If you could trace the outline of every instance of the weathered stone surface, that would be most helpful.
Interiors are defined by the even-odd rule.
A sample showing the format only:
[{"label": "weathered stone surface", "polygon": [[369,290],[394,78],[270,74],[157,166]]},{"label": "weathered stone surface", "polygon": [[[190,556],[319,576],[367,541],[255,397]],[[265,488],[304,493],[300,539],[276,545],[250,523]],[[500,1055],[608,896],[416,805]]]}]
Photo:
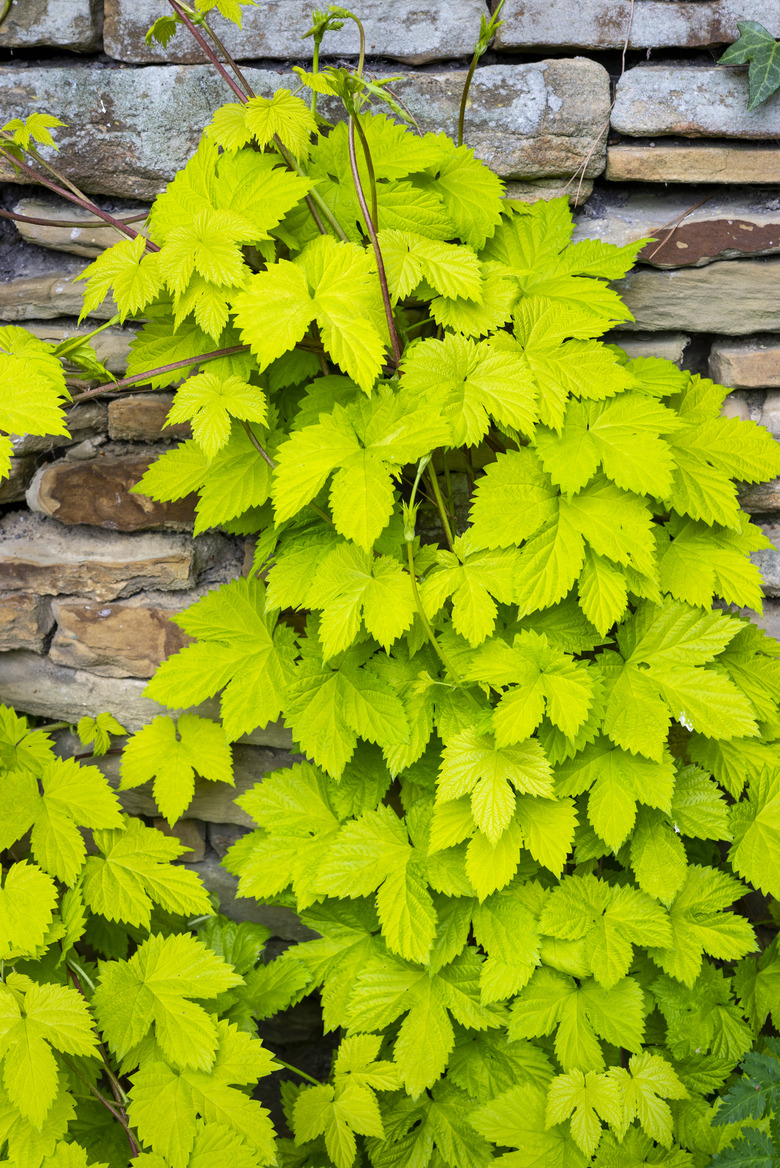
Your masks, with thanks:
[{"label": "weathered stone surface", "polygon": [[717,259],[762,255],[780,252],[780,211],[763,208],[760,201],[724,195],[692,210],[689,196],[640,193],[624,198],[602,199],[596,208],[587,207],[578,218],[574,239],[597,239],[620,246],[645,237],[655,238],[637,255],[638,262],[661,268],[705,265]]},{"label": "weathered stone surface", "polygon": [[0,480],[0,503],[8,503],[22,500],[34,476],[38,460],[34,455],[24,455],[11,458],[8,475]]},{"label": "weathered stone surface", "polygon": [[210,534],[191,539],[182,535],[155,533],[131,536],[87,527],[67,528],[53,520],[17,511],[0,519],[0,591],[34,593],[45,595],[63,594],[81,596],[100,601],[129,596],[145,588],[167,591],[192,588],[204,568],[227,555],[228,545],[222,537]]},{"label": "weathered stone surface", "polygon": [[763,629],[776,640],[780,641],[780,602],[773,600],[768,600],[764,603],[762,616],[748,610],[741,610],[741,615],[750,617],[758,627]]},{"label": "weathered stone surface", "polygon": [[751,553],[751,559],[759,568],[762,577],[764,594],[768,596],[780,596],[780,524],[766,524],[761,526],[765,534],[773,542],[774,548]]},{"label": "weathered stone surface", "polygon": [[[68,109],[69,127],[60,131],[57,167],[84,190],[138,198],[152,198],[190,157],[215,108],[225,102],[224,83],[209,66],[151,66],[140,70],[0,67],[0,105],[7,117],[28,115],[34,108]],[[598,140],[608,118],[610,100],[608,73],[596,61],[577,59],[482,67],[475,76],[466,122],[466,140],[502,177],[528,179],[572,174],[588,158],[585,177],[594,177],[604,169],[604,145]],[[465,70],[408,74],[394,84],[394,90],[417,119],[422,129],[455,133]],[[244,73],[257,93],[267,96],[281,86],[297,86],[297,78],[274,71],[249,68]],[[324,116],[340,116],[335,100],[322,102]],[[0,178],[10,178],[10,171],[0,168]]]},{"label": "weathered stone surface", "polygon": [[187,591],[173,594],[158,594],[154,599],[147,594],[119,603],[68,600],[55,602],[53,608],[57,626],[50,650],[51,659],[57,664],[84,669],[101,676],[150,678],[162,661],[192,641],[170,618],[199,598]]},{"label": "weathered stone surface", "polygon": [[173,401],[173,394],[163,393],[139,393],[116,399],[108,405],[108,424],[110,437],[115,440],[145,441],[152,442],[169,439],[177,439],[191,437],[191,429],[189,423],[177,423],[163,429],[167,415]]},{"label": "weathered stone surface", "polygon": [[568,182],[541,179],[524,181],[511,180],[506,183],[506,197],[529,203],[535,202],[542,199],[546,201],[566,195],[571,206],[580,206],[588,200],[593,192],[594,186],[593,179],[568,181]]},{"label": "weathered stone surface", "polygon": [[620,326],[631,331],[676,329],[737,335],[780,330],[780,300],[776,294],[780,277],[780,259],[719,261],[707,267],[659,271],[642,268],[636,270],[614,285],[635,317],[635,323]]},{"label": "weathered stone surface", "polygon": [[33,510],[52,517],[66,525],[89,524],[115,531],[131,532],[154,529],[181,531],[191,527],[194,516],[195,495],[181,500],[160,503],[143,495],[131,494],[130,489],[139,481],[154,459],[154,455],[106,456],[78,462],[56,462],[41,468],[37,473],[27,493],[28,504]]},{"label": "weathered stone surface", "polygon": [[780,337],[767,338],[756,338],[746,342],[731,342],[717,341],[712,348],[709,363],[709,377],[721,384],[743,388],[766,387],[780,387]]},{"label": "weathered stone surface", "polygon": [[661,141],[653,143],[612,145],[607,150],[606,178],[612,181],[660,182],[777,185],[780,181],[780,149],[768,146],[754,146],[743,143],[726,144],[718,143],[670,143]]},{"label": "weathered stone surface", "polygon": [[769,482],[749,486],[739,495],[739,502],[743,509],[752,514],[768,514],[780,512],[780,479],[774,479]]},{"label": "weathered stone surface", "polygon": [[631,0],[580,0],[576,4],[569,0],[508,0],[501,14],[503,23],[494,42],[494,48],[506,50],[570,46],[580,48],[623,48],[627,35],[629,48],[692,47],[734,42],[739,34],[736,22],[743,20],[758,20],[776,37],[780,37],[780,0],[696,0],[680,3],[663,0],[640,0],[632,5]]},{"label": "weathered stone surface", "polygon": [[[450,0],[445,4],[420,4],[412,0],[397,0],[392,5],[383,0],[364,0],[358,13],[364,25],[368,53],[414,64],[469,55],[485,8],[483,0]],[[301,39],[311,26],[311,5],[309,0],[264,0],[254,8],[244,9],[242,30],[213,11],[208,20],[233,56],[239,59],[273,58],[299,60],[307,56],[312,42]],[[115,59],[137,63],[170,61],[190,63],[207,60],[192,36],[182,29],[166,48],[145,45],[145,33],[161,12],[158,0],[105,0],[104,50]],[[358,55],[359,35],[356,26],[348,20],[341,31],[327,34],[323,50],[329,56]]]},{"label": "weathered stone surface", "polygon": [[97,15],[97,4],[92,0],[12,0],[10,10],[0,26],[0,47],[22,47],[55,46],[60,49],[88,51],[98,48],[100,27]]},{"label": "weathered stone surface", "polygon": [[176,838],[181,844],[189,849],[182,857],[180,862],[185,862],[189,864],[197,864],[204,860],[206,855],[206,826],[203,821],[195,819],[184,819],[177,821],[171,828],[165,819],[156,816],[152,825],[166,835]]},{"label": "weathered stone surface", "polygon": [[676,135],[688,137],[715,137],[759,139],[773,139],[780,136],[780,94],[775,94],[753,111],[748,111],[749,95],[747,69],[740,70],[672,65],[638,66],[624,73],[617,86],[615,103],[612,113],[612,127],[620,133],[633,136]]},{"label": "weathered stone surface", "polygon": [[737,392],[727,395],[723,403],[721,410],[721,416],[732,418],[737,418],[744,421],[751,420],[751,412],[750,405],[744,393]]},{"label": "weathered stone surface", "polygon": [[[57,665],[45,657],[41,658],[30,652],[20,650],[0,654],[0,690],[4,702],[20,711],[53,720],[63,720],[75,725],[85,714],[93,717],[100,711],[111,711],[129,732],[134,733],[160,714],[171,714],[170,709],[142,696],[147,681],[131,678],[107,678]],[[290,735],[280,724],[274,723],[243,737],[242,742],[290,749]],[[211,699],[193,708],[192,712],[211,718],[219,717],[219,702]]]},{"label": "weathered stone surface", "polygon": [[222,860],[230,848],[251,829],[229,823],[211,822],[208,825],[208,840],[211,847]]},{"label": "weathered stone surface", "polygon": [[618,332],[605,334],[604,341],[620,346],[631,358],[644,357],[656,357],[669,360],[680,366],[682,363],[685,351],[691,339],[687,334],[674,332],[635,335]]},{"label": "weathered stone surface", "polygon": [[52,627],[54,619],[51,611],[50,602],[44,598],[32,595],[0,595],[0,650],[27,649],[37,653],[42,653],[45,640]]},{"label": "weathered stone surface", "polygon": [[[13,208],[15,214],[26,217],[61,221],[64,226],[47,226],[15,220],[13,225],[25,241],[49,249],[92,259],[121,238],[121,234],[104,221],[77,206],[62,202],[54,203],[38,198],[23,198]],[[117,219],[126,220],[148,213],[149,207],[135,206],[114,214]],[[144,224],[140,221],[133,224],[136,230],[142,230]],[[72,223],[83,223],[75,228]]]},{"label": "weathered stone surface", "polygon": [[274,935],[287,940],[300,941],[313,939],[318,935],[303,925],[293,910],[282,907],[260,904],[252,898],[238,897],[236,893],[238,880],[224,869],[216,857],[209,857],[200,864],[185,863],[185,867],[199,875],[207,890],[216,894],[220,902],[220,912],[234,920],[260,923],[271,929]]},{"label": "weathered stone surface", "polygon": [[774,390],[768,390],[762,410],[761,419],[762,424],[776,436],[780,436],[780,391]]},{"label": "weathered stone surface", "polygon": [[[84,284],[74,282],[85,265],[75,261],[65,261],[61,271],[41,275],[25,276],[13,276],[0,282],[0,321],[12,323],[79,315],[83,304]],[[108,320],[116,314],[116,306],[110,297],[91,312],[89,316],[101,320]],[[0,167],[0,180],[6,177]]]},{"label": "weathered stone surface", "polygon": [[[125,372],[131,344],[137,332],[132,328],[112,327],[92,338],[91,343],[99,360],[113,373],[120,374]],[[95,326],[91,324],[78,325],[74,322],[63,322],[59,320],[51,322],[25,322],[24,327],[42,340],[52,343],[56,343],[89,333]],[[91,403],[84,402],[77,408],[84,409]],[[104,412],[106,407],[101,403]]]},{"label": "weathered stone surface", "polygon": [[81,442],[85,439],[95,437],[106,431],[108,426],[107,408],[105,404],[96,401],[82,403],[69,410],[67,423],[70,436],[50,436],[26,435],[12,438],[16,455],[23,455],[51,450],[58,447],[69,446]]}]

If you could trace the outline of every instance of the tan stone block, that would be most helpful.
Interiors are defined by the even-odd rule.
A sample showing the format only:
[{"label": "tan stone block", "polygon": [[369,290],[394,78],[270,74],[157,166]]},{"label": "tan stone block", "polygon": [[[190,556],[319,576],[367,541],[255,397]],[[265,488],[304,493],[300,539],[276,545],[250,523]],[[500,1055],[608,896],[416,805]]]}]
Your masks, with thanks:
[{"label": "tan stone block", "polygon": [[[97,357],[112,373],[121,374],[125,372],[131,344],[136,334],[135,329],[118,327],[107,329],[90,340]],[[58,323],[38,322],[25,322],[24,327],[42,340],[52,343],[58,343],[89,333],[95,327],[92,323],[79,325],[75,322],[65,325]],[[69,413],[68,417],[78,411],[95,405],[105,413],[106,403],[84,402]]]},{"label": "tan stone block", "polygon": [[96,5],[90,0],[16,0],[5,13],[0,29],[0,47],[27,47],[54,46],[60,51],[64,49],[82,52],[98,49],[100,42],[100,29]]},{"label": "tan stone block", "polygon": [[227,543],[221,536],[209,534],[192,539],[183,535],[164,533],[128,535],[86,527],[67,528],[53,520],[25,512],[17,512],[0,519],[0,591],[46,595],[69,594],[100,601],[128,596],[145,588],[169,591],[192,588],[203,566],[226,554]]},{"label": "tan stone block", "polygon": [[27,493],[28,504],[35,511],[50,516],[67,525],[89,524],[115,531],[131,532],[154,529],[181,531],[191,528],[194,520],[195,495],[171,502],[158,502],[143,495],[129,493],[130,489],[139,481],[154,459],[154,455],[133,455],[114,457],[101,451],[102,456],[77,462],[62,461],[47,465],[38,471]]},{"label": "tan stone block", "polygon": [[0,480],[0,503],[8,503],[22,500],[34,476],[38,462],[37,458],[33,455],[25,455],[11,458],[8,475]]},{"label": "tan stone block", "polygon": [[[83,305],[84,284],[75,282],[79,269],[66,268],[58,272],[29,276],[15,276],[0,282],[0,321],[11,323],[66,316],[79,316]],[[114,316],[117,308],[110,296],[90,312],[90,316],[100,320],[107,320]],[[0,178],[8,177],[0,173]]]},{"label": "tan stone block", "polygon": [[607,151],[606,178],[612,181],[637,182],[740,184],[780,185],[780,149],[766,146],[753,146],[745,144],[697,143],[676,143],[658,142],[654,144],[625,144],[610,146]]},{"label": "tan stone block", "polygon": [[767,391],[761,414],[761,422],[770,432],[776,436],[780,436],[780,391],[771,389]]},{"label": "tan stone block", "polygon": [[740,393],[734,393],[728,395],[725,399],[721,411],[721,416],[729,418],[737,418],[741,420],[746,421],[751,419],[751,413],[749,404],[744,394]]},{"label": "tan stone block", "polygon": [[756,339],[746,342],[718,341],[713,345],[709,362],[709,376],[721,384],[743,388],[780,387],[780,337],[764,339]]},{"label": "tan stone block", "polygon": [[0,650],[28,649],[36,653],[43,653],[44,643],[53,625],[54,621],[49,601],[43,597],[28,595],[0,595]]},{"label": "tan stone block", "polygon": [[168,413],[173,401],[173,394],[161,393],[139,393],[116,399],[108,405],[108,423],[110,437],[115,440],[146,441],[150,442],[168,439],[178,439],[191,437],[191,428],[189,423],[176,423],[163,429]]},{"label": "tan stone block", "polygon": [[523,182],[511,180],[506,183],[506,198],[518,200],[525,203],[533,203],[541,199],[546,201],[566,195],[571,206],[581,206],[593,194],[594,184],[592,179],[579,180],[553,181],[540,179]]},{"label": "tan stone block", "polygon": [[780,479],[774,479],[769,482],[749,486],[739,495],[739,502],[743,509],[752,514],[771,514],[780,511]]},{"label": "tan stone block", "polygon": [[[103,220],[72,204],[60,202],[56,204],[39,198],[23,198],[12,208],[15,214],[25,217],[61,221],[65,226],[47,226],[16,220],[14,224],[21,237],[27,242],[53,250],[93,259],[122,237],[118,231]],[[115,213],[116,219],[129,220],[148,213],[149,207],[137,205]],[[143,231],[143,220],[132,223],[135,230]],[[72,223],[84,223],[75,228]]]},{"label": "tan stone block", "polygon": [[204,860],[206,853],[206,825],[202,820],[188,818],[179,820],[171,827],[165,819],[159,817],[155,817],[152,825],[166,835],[175,838],[190,851],[184,853],[179,862],[194,863],[199,863]]},{"label": "tan stone block", "polygon": [[57,601],[53,606],[57,627],[50,649],[51,659],[58,664],[87,670],[99,676],[150,678],[160,663],[192,641],[170,618],[194,600],[190,594],[179,593],[179,604],[175,608],[147,602],[141,597],[118,603],[74,601]]}]

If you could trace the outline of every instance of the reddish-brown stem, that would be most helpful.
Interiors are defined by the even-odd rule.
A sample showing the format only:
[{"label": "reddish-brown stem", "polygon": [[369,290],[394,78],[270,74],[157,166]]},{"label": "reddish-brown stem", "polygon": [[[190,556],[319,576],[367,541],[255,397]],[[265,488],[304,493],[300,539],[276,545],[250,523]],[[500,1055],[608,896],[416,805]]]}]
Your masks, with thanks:
[{"label": "reddish-brown stem", "polygon": [[116,382],[107,383],[77,395],[73,399],[74,404],[81,401],[86,400],[104,393],[113,392],[148,380],[159,375],[247,351],[251,348],[247,345],[238,345],[211,352],[173,363],[122,379]]},{"label": "reddish-brown stem", "polygon": [[[0,145],[0,155],[6,158],[16,167],[42,185],[100,218],[123,234],[133,239],[137,238],[140,233],[88,201],[80,198],[39,173],[32,167],[21,160],[16,158]],[[155,252],[161,249],[156,245],[147,239],[146,247]]]},{"label": "reddish-brown stem", "polygon": [[239,82],[243,87],[248,97],[251,98],[255,96],[254,92],[236,61],[227,49],[223,42],[204,19],[203,24],[217,48],[223,55],[225,60],[230,66]]},{"label": "reddish-brown stem", "polygon": [[[68,228],[83,228],[88,227],[92,230],[104,227],[114,227],[113,223],[105,223],[91,224],[86,221],[50,219],[27,216],[3,210],[0,210],[0,217],[10,220],[35,225]],[[118,221],[126,225],[146,219],[148,214],[144,213]]]},{"label": "reddish-brown stem", "polygon": [[215,67],[234,93],[243,104],[247,103],[248,97],[236,83],[212,49],[191,20],[175,0],[169,0],[170,5],[191,33],[210,61]]},{"label": "reddish-brown stem", "polygon": [[271,458],[254,433],[250,425],[246,420],[242,420],[242,425],[251,443],[267,464],[272,470],[276,468],[276,462]]},{"label": "reddish-brown stem", "polygon": [[401,360],[401,351],[394,319],[385,269],[376,231],[367,205],[360,178],[357,162],[355,144],[355,117],[350,115],[348,135],[349,156],[353,179],[359,204],[373,248],[392,347],[395,366],[397,370]]}]

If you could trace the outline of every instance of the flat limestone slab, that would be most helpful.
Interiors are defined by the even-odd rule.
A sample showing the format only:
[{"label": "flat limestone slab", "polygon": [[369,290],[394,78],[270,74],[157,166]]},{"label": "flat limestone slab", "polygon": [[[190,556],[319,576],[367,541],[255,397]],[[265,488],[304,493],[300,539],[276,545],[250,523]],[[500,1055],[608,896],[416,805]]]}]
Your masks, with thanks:
[{"label": "flat limestone slab", "polygon": [[775,185],[780,184],[780,150],[769,146],[754,146],[743,143],[668,143],[663,140],[640,145],[624,144],[610,146],[607,151],[606,179],[617,182],[628,181],[674,183],[705,183]]},{"label": "flat limestone slab", "polygon": [[[364,24],[368,54],[413,64],[469,56],[479,31],[480,17],[485,14],[484,0],[451,0],[437,4],[421,4],[415,0],[364,0],[354,10]],[[244,9],[242,30],[222,17],[215,8],[208,14],[209,23],[236,60],[271,58],[304,61],[311,55],[312,39],[302,39],[312,23],[312,3],[308,0],[263,0],[257,6]],[[145,64],[156,62],[197,63],[207,60],[187,29],[180,29],[167,47],[145,45],[145,32],[166,7],[157,0],[105,0],[104,44],[107,55],[123,61]],[[359,32],[353,21],[346,21],[343,30],[326,35],[322,50],[325,57],[357,56],[359,49]]]},{"label": "flat limestone slab", "polygon": [[780,336],[741,342],[717,341],[712,348],[709,361],[709,374],[712,379],[722,384],[743,388],[780,388]]},{"label": "flat limestone slab", "polygon": [[[94,717],[98,712],[111,711],[129,732],[134,733],[160,714],[171,714],[170,709],[142,696],[147,681],[133,678],[109,678],[97,676],[85,670],[76,670],[56,665],[48,659],[27,651],[20,650],[0,654],[0,692],[3,702],[22,712],[53,720],[63,720],[75,725],[85,714]],[[275,723],[242,738],[240,742],[289,750],[291,745],[290,733],[279,723]],[[191,710],[205,717],[219,718],[219,705],[217,699],[210,699]]]},{"label": "flat limestone slab", "polygon": [[763,331],[780,331],[780,259],[720,261],[706,267],[658,271],[640,267],[613,285],[636,317],[634,324],[620,326],[632,330],[654,331],[672,329],[737,336]]},{"label": "flat limestone slab", "polygon": [[775,94],[752,112],[747,110],[749,95],[747,69],[666,65],[647,65],[628,70],[618,82],[612,117],[612,129],[629,136],[680,135],[687,137],[715,137],[757,139],[773,139],[780,136],[780,93]]},{"label": "flat limestone slab", "polygon": [[100,24],[98,16],[98,6],[94,0],[13,0],[8,13],[0,26],[0,47],[22,47],[27,48],[47,46],[84,52],[100,48]]},{"label": "flat limestone slab", "polygon": [[[0,105],[6,118],[27,116],[34,108],[67,114],[68,127],[59,131],[57,166],[83,190],[145,200],[158,193],[191,156],[214,109],[231,99],[226,86],[210,67],[171,65],[132,69],[110,68],[0,68]],[[608,72],[594,61],[577,58],[534,63],[486,66],[477,72],[466,117],[466,141],[484,161],[505,178],[533,179],[571,175],[587,159],[586,178],[600,174],[604,167],[604,147],[600,137],[608,117],[610,97]],[[424,129],[455,133],[465,69],[448,72],[423,72],[403,76],[393,87]],[[275,71],[249,68],[244,72],[257,93],[268,96],[279,87],[297,87],[297,77]],[[324,114],[338,116],[335,105],[322,104]],[[10,170],[0,168],[0,179],[11,179]]]},{"label": "flat limestone slab", "polygon": [[691,196],[665,193],[656,194],[636,194],[601,203],[600,213],[588,207],[577,219],[574,239],[595,239],[620,246],[644,237],[653,237],[657,242],[648,244],[638,255],[638,262],[662,268],[705,265],[719,259],[772,254],[780,251],[780,211],[763,208],[760,197],[749,204],[744,196],[738,199],[726,192],[691,210]]},{"label": "flat limestone slab", "polygon": [[501,15],[503,24],[493,45],[500,50],[514,50],[523,48],[570,47],[599,49],[622,48],[628,38],[628,48],[687,47],[705,46],[733,42],[738,36],[737,22],[743,20],[759,21],[776,37],[780,37],[780,0],[697,0],[680,3],[666,0],[629,0],[523,0],[507,0]]},{"label": "flat limestone slab", "polygon": [[615,332],[605,334],[603,340],[607,343],[617,345],[625,351],[630,358],[655,357],[671,361],[679,366],[682,364],[685,351],[691,340],[691,336],[679,332],[639,334]]},{"label": "flat limestone slab", "polygon": [[54,663],[87,670],[100,676],[150,678],[161,662],[192,641],[170,618],[190,605],[201,596],[182,592],[151,597],[142,595],[123,602],[104,602],[66,598],[52,603],[57,626],[50,650],[50,657]]},{"label": "flat limestone slab", "polygon": [[[49,249],[92,259],[123,237],[118,230],[87,211],[61,200],[55,203],[39,198],[23,198],[12,208],[15,214],[26,217],[61,221],[63,226],[47,226],[16,220],[13,225],[25,241]],[[148,206],[135,206],[114,214],[119,220],[128,220],[148,213]],[[139,220],[133,224],[137,230],[142,230],[143,222]],[[83,225],[74,227],[73,222]]]}]

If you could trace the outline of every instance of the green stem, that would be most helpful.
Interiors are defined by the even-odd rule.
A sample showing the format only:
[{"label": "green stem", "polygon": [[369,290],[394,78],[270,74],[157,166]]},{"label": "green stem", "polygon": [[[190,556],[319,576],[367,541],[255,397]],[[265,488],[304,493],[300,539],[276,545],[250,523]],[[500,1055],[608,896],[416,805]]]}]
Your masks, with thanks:
[{"label": "green stem", "polygon": [[69,728],[72,724],[64,721],[60,721],[56,722],[50,723],[41,726],[35,727],[35,732],[40,731],[46,733],[53,732],[57,730]]},{"label": "green stem", "polygon": [[367,206],[358,170],[355,146],[355,116],[349,115],[348,141],[350,164],[357,197],[374,252],[378,275],[396,370],[401,362],[401,350],[395,324],[385,269],[376,231]]},{"label": "green stem", "polygon": [[[348,237],[330,209],[316,190],[312,190],[305,198],[310,211],[314,214],[311,202],[316,203],[320,210],[339,238],[344,242],[349,242]],[[301,177],[307,177],[303,169],[281,141],[276,134],[273,140],[276,147],[281,156],[290,169],[294,170]],[[315,214],[315,220],[319,222]]]},{"label": "green stem", "polygon": [[[312,73],[316,75],[319,71],[319,57],[321,40],[315,38],[312,59]],[[310,108],[313,115],[317,114],[316,113],[318,95],[316,91],[312,90],[310,102]]]},{"label": "green stem", "polygon": [[453,524],[456,516],[453,487],[446,450],[442,450],[442,463],[445,481],[445,488],[447,495],[448,512],[453,518]]},{"label": "green stem", "polygon": [[6,0],[0,13],[0,25],[5,20],[9,13],[13,0]]},{"label": "green stem", "polygon": [[453,535],[442,496],[435,470],[432,460],[427,469],[437,507],[447,541],[450,551],[454,551],[454,542]]},{"label": "green stem", "polygon": [[300,1077],[317,1086],[322,1085],[321,1082],[307,1073],[284,1061],[274,1054],[275,1061],[282,1067],[292,1072]]},{"label": "green stem", "polygon": [[469,94],[474,74],[479,57],[476,51],[475,52],[464,84],[459,111],[457,145],[463,146],[465,113]]},{"label": "green stem", "polygon": [[423,607],[416,578],[414,557],[412,541],[407,541],[407,557],[413,596],[417,610],[427,636],[434,650],[447,671],[458,684],[460,684],[459,675],[436,639],[434,631],[426,614]]},{"label": "green stem", "polygon": [[61,343],[57,356],[62,357],[67,356],[68,353],[76,349],[82,344],[87,342],[107,329],[117,324],[121,323],[121,316],[118,314],[112,318],[84,335],[79,335]]}]

